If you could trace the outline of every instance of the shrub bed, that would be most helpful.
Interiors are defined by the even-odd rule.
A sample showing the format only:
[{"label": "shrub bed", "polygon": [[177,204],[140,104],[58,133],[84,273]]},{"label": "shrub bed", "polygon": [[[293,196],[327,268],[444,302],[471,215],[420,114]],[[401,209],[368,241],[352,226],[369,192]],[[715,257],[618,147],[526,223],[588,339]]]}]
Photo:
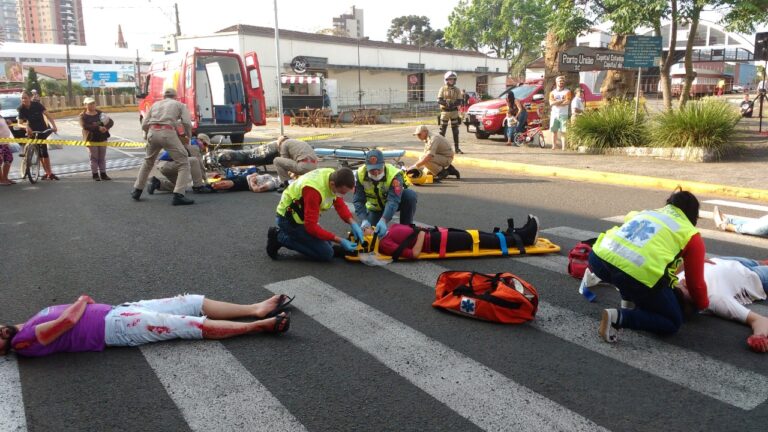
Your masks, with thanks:
[{"label": "shrub bed", "polygon": [[634,103],[629,100],[620,99],[612,101],[599,109],[586,112],[578,117],[568,126],[568,145],[574,147],[583,146],[596,150],[603,150],[608,148],[642,146],[646,144],[648,135],[646,118],[646,114],[641,110],[638,114],[638,121],[634,121]]},{"label": "shrub bed", "polygon": [[688,102],[684,108],[660,113],[653,118],[650,136],[650,144],[659,147],[700,147],[714,152],[721,155],[725,152],[736,129],[736,125],[741,118],[737,109],[726,102],[710,99]]}]

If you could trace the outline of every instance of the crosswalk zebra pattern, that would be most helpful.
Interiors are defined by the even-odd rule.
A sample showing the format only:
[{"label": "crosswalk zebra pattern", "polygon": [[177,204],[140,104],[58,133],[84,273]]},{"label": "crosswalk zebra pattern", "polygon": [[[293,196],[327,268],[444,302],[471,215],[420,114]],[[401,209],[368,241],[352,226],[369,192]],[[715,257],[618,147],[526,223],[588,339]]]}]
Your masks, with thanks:
[{"label": "crosswalk zebra pattern", "polygon": [[[133,169],[141,165],[143,161],[143,158],[137,157],[128,157],[126,158],[112,158],[107,160],[106,164],[107,172],[126,170]],[[83,163],[53,165],[52,169],[54,173],[60,176],[62,175],[67,176],[82,173],[91,173],[90,162],[81,162]],[[21,174],[16,170],[10,174],[10,178],[17,180],[21,179]]]},{"label": "crosswalk zebra pattern", "polygon": [[[557,398],[544,386],[523,380],[497,365],[490,365],[486,357],[477,358],[423,329],[416,320],[407,322],[351,293],[349,288],[326,273],[289,278],[263,287],[270,292],[297,295],[296,310],[307,317],[309,322],[349,342],[348,351],[361,351],[429,397],[480,430],[495,431],[517,430],[524,431],[599,431],[612,429],[604,424],[605,416],[593,420],[588,410],[568,399]],[[735,413],[747,413],[765,406],[768,395],[768,376],[637,332],[625,332],[618,347],[603,343],[596,336],[598,318],[549,302],[541,300],[536,320],[529,325],[508,327],[472,322],[495,333],[514,328],[534,338],[547,337],[569,346],[581,356],[599,364],[606,361],[627,375],[642,374],[675,391],[674,398],[681,397],[695,402],[728,406]],[[220,341],[202,341],[145,345],[138,350],[152,374],[160,383],[185,423],[180,429],[199,431],[261,430],[284,431],[316,430],[303,423],[301,409],[290,405],[281,392],[264,382]],[[35,427],[27,422],[23,394],[25,375],[19,373],[19,364],[13,356],[0,362],[0,431],[24,431]],[[394,263],[371,271],[394,275],[411,289],[428,296],[438,274],[450,268],[433,262]],[[561,255],[515,257],[510,259],[541,271],[565,277],[567,258]],[[595,237],[596,232],[574,227],[562,226],[542,230],[542,235],[573,241]],[[469,322],[453,317],[445,317],[458,329]],[[578,283],[570,279],[568,288],[576,292]],[[296,382],[297,391],[313,391]],[[290,332],[301,334],[303,328],[296,326]],[[733,234],[727,241],[739,242],[740,238]],[[560,241],[566,253],[569,243]]]}]

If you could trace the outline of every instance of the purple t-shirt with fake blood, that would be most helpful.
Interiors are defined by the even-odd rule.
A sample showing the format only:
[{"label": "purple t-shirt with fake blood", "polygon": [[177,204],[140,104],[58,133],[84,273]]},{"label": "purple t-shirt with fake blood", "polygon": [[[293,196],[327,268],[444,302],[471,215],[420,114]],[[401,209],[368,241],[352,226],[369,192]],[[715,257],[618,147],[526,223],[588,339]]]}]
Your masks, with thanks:
[{"label": "purple t-shirt with fake blood", "polygon": [[43,356],[59,352],[102,351],[105,347],[105,317],[112,309],[112,305],[100,304],[89,304],[77,324],[48,345],[43,345],[36,340],[35,326],[57,319],[70,305],[58,305],[45,308],[25,323],[23,327],[12,339],[11,345],[19,355],[31,357]]}]

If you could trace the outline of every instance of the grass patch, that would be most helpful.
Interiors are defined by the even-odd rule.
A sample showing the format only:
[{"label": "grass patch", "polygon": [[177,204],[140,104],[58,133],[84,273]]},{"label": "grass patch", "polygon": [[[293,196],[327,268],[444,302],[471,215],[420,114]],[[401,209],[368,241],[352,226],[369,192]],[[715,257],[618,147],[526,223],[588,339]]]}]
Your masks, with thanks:
[{"label": "grass patch", "polygon": [[601,149],[636,146],[642,146],[646,144],[648,133],[647,128],[646,115],[642,110],[638,112],[637,123],[634,119],[635,113],[635,105],[631,100],[616,99],[596,110],[588,111],[575,119],[568,129],[568,143],[573,146],[583,146],[594,149]]},{"label": "grass patch", "polygon": [[726,102],[710,99],[699,101],[689,101],[684,108],[661,113],[654,117],[650,136],[652,145],[660,147],[700,147],[713,151],[721,156],[730,146],[735,133],[736,125],[741,117],[737,109]]}]

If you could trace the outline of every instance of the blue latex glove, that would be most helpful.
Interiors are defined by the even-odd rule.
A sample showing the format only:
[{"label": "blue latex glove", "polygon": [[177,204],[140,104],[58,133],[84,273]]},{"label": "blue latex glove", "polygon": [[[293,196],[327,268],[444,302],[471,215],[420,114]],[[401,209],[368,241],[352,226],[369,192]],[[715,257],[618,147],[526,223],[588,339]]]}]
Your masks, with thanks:
[{"label": "blue latex glove", "polygon": [[387,224],[383,218],[381,218],[378,222],[376,226],[375,232],[379,238],[381,238],[385,236],[388,230]]},{"label": "blue latex glove", "polygon": [[354,222],[352,223],[351,224],[351,229],[353,234],[358,242],[362,243],[364,240],[363,233],[362,229],[358,223]]},{"label": "blue latex glove", "polygon": [[357,248],[357,243],[355,243],[349,240],[345,239],[341,239],[340,245],[348,252],[354,252]]}]

